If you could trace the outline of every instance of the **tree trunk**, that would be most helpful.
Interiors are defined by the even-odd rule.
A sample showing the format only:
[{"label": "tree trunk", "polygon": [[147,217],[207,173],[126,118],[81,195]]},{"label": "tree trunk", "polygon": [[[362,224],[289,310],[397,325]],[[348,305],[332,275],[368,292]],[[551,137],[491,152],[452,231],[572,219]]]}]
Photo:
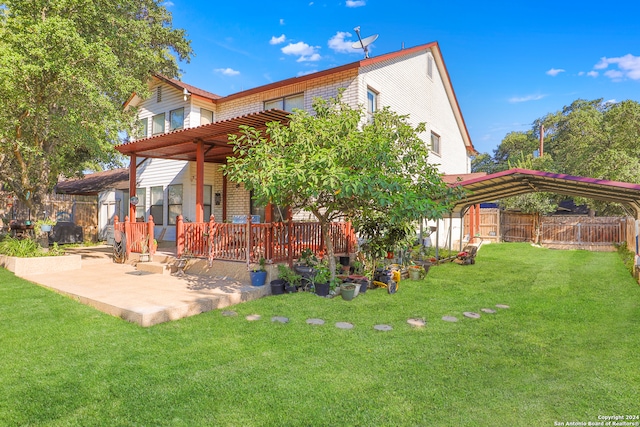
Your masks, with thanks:
[{"label": "tree trunk", "polygon": [[320,223],[322,235],[327,249],[326,257],[328,257],[328,263],[331,275],[331,282],[335,281],[336,277],[336,261],[333,242],[330,235],[329,230],[329,222],[326,220],[320,219]]}]

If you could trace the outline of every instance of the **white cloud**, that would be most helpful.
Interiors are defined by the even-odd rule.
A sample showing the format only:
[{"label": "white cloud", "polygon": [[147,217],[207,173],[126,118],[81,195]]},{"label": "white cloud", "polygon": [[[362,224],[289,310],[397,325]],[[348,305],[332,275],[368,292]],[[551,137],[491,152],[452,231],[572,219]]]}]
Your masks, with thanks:
[{"label": "white cloud", "polygon": [[563,72],[565,72],[565,70],[563,69],[558,69],[552,68],[546,72],[547,75],[554,76],[554,77]]},{"label": "white cloud", "polygon": [[219,69],[214,69],[215,72],[228,76],[235,76],[240,74],[240,72],[231,68],[217,68]]},{"label": "white cloud", "polygon": [[619,70],[608,70],[603,73],[603,74],[608,77],[614,81],[621,81],[624,79],[625,75],[626,74]]},{"label": "white cloud", "polygon": [[272,45],[280,44],[284,42],[285,42],[286,38],[284,34],[282,34],[282,35],[278,37],[272,36],[272,37],[269,42]]},{"label": "white cloud", "polygon": [[296,43],[290,43],[286,46],[281,49],[284,54],[298,56],[297,62],[313,61],[317,61],[321,59],[321,57],[317,51],[318,47],[314,47],[302,42]]},{"label": "white cloud", "polygon": [[329,39],[328,43],[328,47],[334,51],[340,53],[353,53],[357,51],[352,48],[353,41],[344,39],[353,36],[348,32],[344,32],[338,31],[334,36]]},{"label": "white cloud", "polygon": [[640,80],[640,56],[636,56],[629,54],[623,56],[611,58],[603,57],[594,67],[594,69],[599,70],[609,69],[609,66],[617,66],[617,70],[613,69],[604,72],[604,75],[615,81],[620,81],[625,79]]},{"label": "white cloud", "polygon": [[285,25],[285,23],[284,19],[281,18],[279,21],[280,26],[281,25]]},{"label": "white cloud", "polygon": [[171,1],[165,1],[163,4],[163,6],[169,8],[169,7],[173,7],[174,5],[175,4]]},{"label": "white cloud", "polygon": [[599,73],[600,72],[594,71],[593,70],[588,72],[587,71],[586,75],[592,77],[598,77]]},{"label": "white cloud", "polygon": [[509,103],[517,103],[533,101],[539,100],[544,98],[547,95],[539,94],[531,94],[533,95],[529,95],[522,97],[513,97],[508,100]]},{"label": "white cloud", "polygon": [[364,0],[347,0],[346,2],[346,6],[352,8],[365,6],[366,5],[366,1]]}]

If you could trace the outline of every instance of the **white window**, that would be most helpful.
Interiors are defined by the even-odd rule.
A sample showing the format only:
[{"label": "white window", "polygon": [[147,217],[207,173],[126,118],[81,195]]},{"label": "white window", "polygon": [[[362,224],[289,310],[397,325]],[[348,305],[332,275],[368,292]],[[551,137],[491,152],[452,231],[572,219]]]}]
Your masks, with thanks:
[{"label": "white window", "polygon": [[433,58],[430,56],[428,56],[427,61],[427,75],[429,78],[433,78]]},{"label": "white window", "polygon": [[165,127],[165,115],[166,114],[163,113],[153,116],[152,121],[152,135],[156,135],[159,134],[164,133]]},{"label": "white window", "polygon": [[177,184],[173,185],[169,185],[167,188],[168,212],[168,225],[175,225],[177,222],[177,216],[182,214],[182,208],[183,188],[182,184]]},{"label": "white window", "polygon": [[439,155],[441,154],[441,139],[439,135],[433,132],[431,132],[431,147],[430,147],[432,152]]},{"label": "white window", "polygon": [[160,225],[164,225],[164,192],[162,186],[158,186],[154,187],[151,187],[151,203],[150,212],[154,219],[154,223]]},{"label": "white window", "polygon": [[212,123],[214,120],[214,115],[213,111],[201,108],[200,111],[200,125],[204,125]]},{"label": "white window", "polygon": [[275,99],[264,102],[264,110],[278,109],[290,112],[296,109],[304,109],[304,94],[297,94],[289,96]]},{"label": "white window", "polygon": [[184,108],[181,108],[170,111],[169,115],[170,117],[169,122],[170,120],[170,131],[178,130],[183,129],[184,125]]},{"label": "white window", "polygon": [[372,122],[374,113],[377,111],[377,98],[378,94],[372,90],[368,88],[367,95],[367,117],[369,122]]},{"label": "white window", "polygon": [[204,222],[208,222],[212,213],[212,185],[203,185],[203,194],[204,198],[203,202],[204,212]]}]

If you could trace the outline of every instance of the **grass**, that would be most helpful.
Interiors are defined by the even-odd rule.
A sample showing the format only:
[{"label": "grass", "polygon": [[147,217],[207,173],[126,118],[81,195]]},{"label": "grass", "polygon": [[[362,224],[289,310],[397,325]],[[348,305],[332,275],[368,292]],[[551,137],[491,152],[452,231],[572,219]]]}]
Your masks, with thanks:
[{"label": "grass", "polygon": [[[450,264],[433,267],[423,282],[403,281],[397,295],[388,295],[384,290],[372,290],[350,302],[322,299],[306,293],[269,297],[236,306],[238,317],[224,317],[219,310],[145,329],[101,313],[0,270],[0,425],[94,426],[209,426],[324,426],[359,425],[422,426],[552,425],[556,422],[596,422],[599,415],[634,415],[639,413],[640,353],[640,289],[615,253],[546,250],[519,243],[483,246],[473,267]],[[463,311],[474,311],[504,303],[512,308],[476,320],[463,318]],[[426,318],[427,326],[416,330],[405,322],[412,317]],[[355,323],[354,330],[339,330],[332,325],[340,320]],[[306,325],[305,320],[314,316],[327,320],[323,326]],[[271,323],[271,316],[289,316],[289,324]],[[392,324],[392,332],[374,331],[374,324]],[[459,317],[458,324],[441,321],[443,314]],[[261,321],[248,322],[243,317],[256,313],[262,315]]]}]

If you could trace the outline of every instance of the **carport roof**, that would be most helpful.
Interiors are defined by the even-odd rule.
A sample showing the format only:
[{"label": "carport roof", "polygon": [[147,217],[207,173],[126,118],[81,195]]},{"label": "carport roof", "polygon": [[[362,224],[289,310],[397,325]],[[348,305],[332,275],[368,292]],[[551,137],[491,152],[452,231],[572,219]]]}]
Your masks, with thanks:
[{"label": "carport roof", "polygon": [[504,198],[532,192],[550,192],[575,197],[582,197],[609,202],[623,203],[636,211],[636,217],[640,216],[640,185],[631,183],[576,176],[516,168],[504,171],[480,177],[468,179],[454,184],[467,190],[467,195],[455,207],[454,212],[459,212],[471,205],[498,200]]}]

